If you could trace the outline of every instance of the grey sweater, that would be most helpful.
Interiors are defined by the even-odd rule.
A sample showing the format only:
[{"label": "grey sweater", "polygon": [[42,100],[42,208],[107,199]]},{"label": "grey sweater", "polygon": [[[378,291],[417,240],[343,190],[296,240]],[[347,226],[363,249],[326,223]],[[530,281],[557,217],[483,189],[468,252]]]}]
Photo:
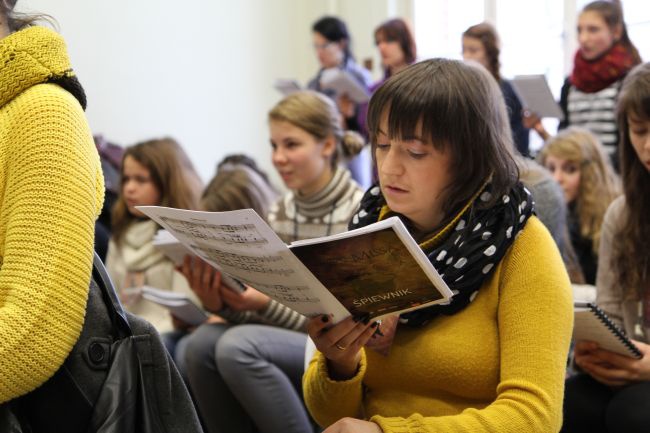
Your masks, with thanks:
[{"label": "grey sweater", "polygon": [[621,196],[611,203],[604,217],[601,233],[601,237],[599,249],[598,269],[596,282],[597,290],[597,304],[617,325],[626,331],[627,335],[634,339],[650,343],[650,329],[642,327],[642,302],[635,299],[627,299],[624,295],[624,291],[617,279],[612,263],[613,245],[614,240],[622,228],[626,218],[625,196]]}]

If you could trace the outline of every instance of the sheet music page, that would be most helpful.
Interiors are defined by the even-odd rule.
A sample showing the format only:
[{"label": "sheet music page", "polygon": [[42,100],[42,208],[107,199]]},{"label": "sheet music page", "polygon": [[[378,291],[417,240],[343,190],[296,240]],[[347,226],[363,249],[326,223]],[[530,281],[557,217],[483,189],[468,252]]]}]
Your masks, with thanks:
[{"label": "sheet music page", "polygon": [[138,206],[138,209],[162,226],[196,254],[218,269],[306,316],[330,313],[334,315],[334,321],[338,321],[348,316],[348,312],[334,297],[302,264],[259,215],[250,209],[227,212],[202,212],[151,206]]}]

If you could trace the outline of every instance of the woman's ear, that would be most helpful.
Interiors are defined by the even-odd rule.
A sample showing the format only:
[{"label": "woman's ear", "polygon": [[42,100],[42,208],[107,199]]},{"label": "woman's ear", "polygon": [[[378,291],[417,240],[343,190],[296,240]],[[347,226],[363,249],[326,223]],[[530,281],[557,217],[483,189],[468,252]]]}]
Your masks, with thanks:
[{"label": "woman's ear", "polygon": [[327,158],[329,159],[335,154],[337,142],[335,136],[331,134],[329,136],[324,139],[323,144],[322,153],[321,151],[322,156]]}]

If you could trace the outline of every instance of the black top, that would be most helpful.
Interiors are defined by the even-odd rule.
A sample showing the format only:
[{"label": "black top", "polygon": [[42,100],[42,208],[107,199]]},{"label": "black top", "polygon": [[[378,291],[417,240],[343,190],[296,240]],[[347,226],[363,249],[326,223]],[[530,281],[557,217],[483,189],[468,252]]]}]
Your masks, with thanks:
[{"label": "black top", "polygon": [[518,151],[524,156],[530,156],[529,149],[529,130],[524,127],[522,120],[522,112],[523,108],[521,103],[512,86],[509,81],[502,79],[500,82],[500,86],[508,112],[511,129],[514,143]]},{"label": "black top", "polygon": [[593,241],[581,235],[579,221],[575,207],[575,205],[570,205],[568,211],[568,226],[571,242],[575,252],[585,279],[586,284],[595,285],[598,258],[593,249]]}]

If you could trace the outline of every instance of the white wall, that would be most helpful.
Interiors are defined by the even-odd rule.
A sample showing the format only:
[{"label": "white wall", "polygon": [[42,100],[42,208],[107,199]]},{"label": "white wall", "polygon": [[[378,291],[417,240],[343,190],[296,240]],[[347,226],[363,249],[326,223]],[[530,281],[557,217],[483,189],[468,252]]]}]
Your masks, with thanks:
[{"label": "white wall", "polygon": [[64,0],[20,0],[18,9],[42,12],[54,16],[67,42],[73,65],[88,95],[87,115],[93,131],[119,144],[128,145],[144,139],[166,135],[174,137],[185,147],[205,181],[212,176],[216,163],[228,153],[243,152],[254,156],[263,167],[272,172],[265,114],[280,97],[271,85],[277,77],[296,78],[304,84],[319,68],[312,48],[310,26],[317,18],[326,13],[338,14],[346,19],[362,50],[356,51],[359,59],[375,53],[371,30],[386,17],[390,8],[396,9],[394,0],[186,0],[182,2],[167,0]]}]

